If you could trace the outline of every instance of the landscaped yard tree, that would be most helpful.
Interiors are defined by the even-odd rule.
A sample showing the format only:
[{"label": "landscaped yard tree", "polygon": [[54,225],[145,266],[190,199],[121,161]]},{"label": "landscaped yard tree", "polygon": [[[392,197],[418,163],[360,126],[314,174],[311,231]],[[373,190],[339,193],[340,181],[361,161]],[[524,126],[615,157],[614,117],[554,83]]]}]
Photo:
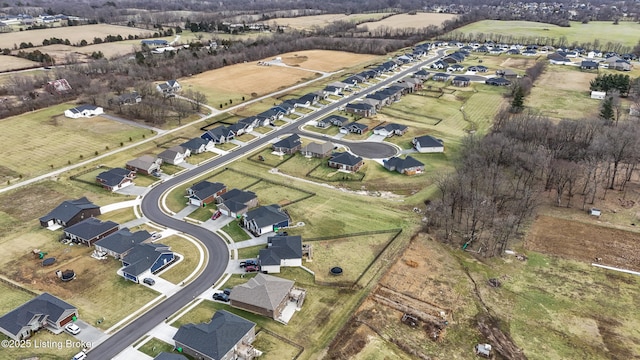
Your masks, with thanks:
[{"label": "landscaped yard tree", "polygon": [[613,121],[614,119],[613,98],[614,97],[609,96],[604,99],[601,105],[600,116],[602,118],[605,120],[609,121]]}]

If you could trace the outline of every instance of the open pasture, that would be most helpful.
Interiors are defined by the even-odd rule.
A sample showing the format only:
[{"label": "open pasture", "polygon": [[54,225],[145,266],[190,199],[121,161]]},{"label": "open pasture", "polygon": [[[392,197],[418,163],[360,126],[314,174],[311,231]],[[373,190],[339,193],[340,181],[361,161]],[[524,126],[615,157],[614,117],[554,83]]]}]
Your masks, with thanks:
[{"label": "open pasture", "polygon": [[374,13],[372,14],[353,14],[349,15],[341,14],[329,14],[306,16],[287,18],[279,18],[271,19],[269,23],[274,23],[281,26],[286,26],[298,29],[311,29],[314,27],[323,27],[335,22],[340,21],[359,23],[367,21],[377,21],[382,18],[391,14],[392,13]]},{"label": "open pasture", "polygon": [[[129,138],[140,139],[143,134],[148,134],[149,130],[134,127],[100,117],[72,119],[64,117],[63,112],[76,105],[67,103],[54,106],[33,112],[8,118],[1,121],[3,130],[0,136],[0,141],[3,145],[3,166],[10,169],[27,178],[39,175],[51,170],[89,158],[110,148],[117,148],[121,142],[129,144]],[[25,142],[27,136],[29,141]]]},{"label": "open pasture", "polygon": [[340,51],[320,50],[308,50],[296,52],[287,53],[280,55],[284,63],[290,66],[298,66],[302,68],[321,71],[329,72],[351,67],[359,64],[376,60],[379,56],[363,54],[358,54]]},{"label": "open pasture", "polygon": [[29,60],[12,56],[4,55],[0,55],[0,72],[8,71],[36,66],[39,66],[40,63]]},{"label": "open pasture", "polygon": [[369,31],[385,27],[400,29],[405,28],[423,28],[434,25],[439,27],[444,21],[453,19],[458,16],[454,14],[432,13],[425,13],[419,12],[415,15],[403,14],[399,14],[388,17],[378,21],[361,23],[358,27],[366,27]]},{"label": "open pasture", "polygon": [[[482,20],[455,30],[456,33],[472,34],[497,35],[516,39],[521,38],[537,38],[540,44],[548,40],[549,45],[558,44],[564,36],[565,44],[580,43],[592,43],[597,39],[602,46],[608,42],[619,43],[631,47],[636,45],[638,41],[637,33],[640,29],[640,23],[629,21],[620,21],[618,25],[613,25],[612,21],[591,21],[586,24],[574,21],[570,22],[571,27],[562,27],[546,23],[523,21]],[[493,41],[500,41],[493,37]],[[550,39],[555,39],[553,43]]]}]

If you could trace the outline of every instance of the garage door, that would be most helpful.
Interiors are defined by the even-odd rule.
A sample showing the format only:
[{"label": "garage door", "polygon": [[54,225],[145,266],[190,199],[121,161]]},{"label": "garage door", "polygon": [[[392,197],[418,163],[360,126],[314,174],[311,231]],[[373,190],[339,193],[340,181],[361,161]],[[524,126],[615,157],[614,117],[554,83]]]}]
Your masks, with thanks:
[{"label": "garage door", "polygon": [[72,314],[62,320],[61,321],[60,323],[61,327],[72,321],[75,314]]}]

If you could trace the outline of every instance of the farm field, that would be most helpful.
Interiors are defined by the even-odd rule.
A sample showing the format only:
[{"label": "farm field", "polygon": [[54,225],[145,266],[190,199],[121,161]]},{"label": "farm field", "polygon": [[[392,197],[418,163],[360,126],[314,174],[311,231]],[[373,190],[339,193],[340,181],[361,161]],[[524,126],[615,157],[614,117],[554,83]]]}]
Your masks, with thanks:
[{"label": "farm field", "polygon": [[454,14],[432,13],[425,13],[419,12],[415,15],[399,14],[388,17],[378,21],[361,23],[358,27],[362,28],[366,27],[369,31],[372,31],[383,27],[398,28],[424,28],[432,25],[439,26],[445,21],[453,19],[458,16]]},{"label": "farm field", "polygon": [[576,68],[572,67],[556,65],[548,65],[545,71],[536,82],[531,91],[530,95],[525,98],[525,106],[535,109],[543,115],[553,118],[560,119],[564,118],[579,119],[591,116],[597,116],[599,109],[600,101],[595,99],[590,99],[590,81],[598,75],[593,72],[583,72]]},{"label": "farm field", "polygon": [[17,69],[27,68],[41,65],[39,63],[29,60],[12,56],[4,55],[0,55],[0,72],[9,71]]},{"label": "farm field", "polygon": [[59,27],[48,29],[21,31],[16,31],[9,33],[0,33],[0,48],[8,48],[13,49],[14,45],[18,45],[23,42],[32,43],[36,46],[42,45],[42,41],[54,37],[64,39],[68,39],[72,44],[79,43],[82,39],[91,42],[96,37],[104,38],[108,35],[120,35],[125,38],[129,35],[137,35],[141,37],[148,37],[153,31],[130,27],[104,24],[96,24],[94,25],[88,25],[65,27]]},{"label": "farm field", "polygon": [[[290,66],[298,66],[302,68],[327,72],[335,71],[351,67],[362,63],[379,59],[381,57],[374,55],[358,54],[340,51],[320,50],[308,50],[296,52],[287,53],[280,55],[284,63]],[[310,89],[305,89],[305,94],[311,91]]]},{"label": "farm field", "polygon": [[274,23],[281,26],[288,26],[297,29],[311,29],[316,26],[323,27],[335,22],[340,21],[359,23],[366,21],[376,21],[384,17],[393,14],[391,13],[376,13],[374,14],[353,14],[349,15],[341,14],[329,14],[306,16],[287,18],[275,18],[270,20],[269,23]]},{"label": "farm field", "polygon": [[[5,148],[5,160],[2,167],[16,176],[20,175],[25,178],[33,177],[58,168],[95,156],[95,152],[102,153],[108,148],[117,148],[120,142],[129,143],[129,138],[141,139],[143,135],[149,134],[149,130],[134,127],[100,117],[73,119],[64,117],[63,111],[76,105],[65,103],[30,113],[12,117],[2,120],[3,131],[0,135],[0,140]],[[38,128],[37,136],[30,136]],[[29,135],[29,142],[25,143],[24,138]],[[5,175],[5,180],[14,180]]]},{"label": "farm field", "polygon": [[[565,37],[565,44],[578,43],[592,43],[597,39],[600,44],[613,43],[620,43],[631,48],[637,44],[637,33],[640,29],[640,24],[629,21],[622,21],[617,25],[613,25],[611,21],[591,21],[587,24],[574,21],[570,22],[571,27],[562,27],[550,24],[524,21],[513,21],[483,20],[465,26],[454,31],[453,33],[472,34],[482,34],[495,41],[507,41],[503,39],[510,37],[516,42],[520,39],[528,39],[537,38],[539,44],[547,43],[551,45],[560,43],[561,38]],[[503,36],[502,40],[496,39],[498,35]]]}]

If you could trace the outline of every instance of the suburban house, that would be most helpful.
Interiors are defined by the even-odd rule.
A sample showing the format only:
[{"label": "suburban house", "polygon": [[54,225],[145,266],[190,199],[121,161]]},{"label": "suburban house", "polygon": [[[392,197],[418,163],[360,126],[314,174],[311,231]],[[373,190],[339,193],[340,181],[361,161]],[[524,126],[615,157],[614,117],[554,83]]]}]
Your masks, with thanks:
[{"label": "suburban house", "polygon": [[496,75],[501,76],[508,79],[509,78],[517,78],[518,76],[516,72],[510,69],[499,69],[501,70],[496,70]]},{"label": "suburban house", "polygon": [[397,157],[393,157],[387,160],[383,160],[383,167],[390,171],[395,171],[402,174],[411,175],[419,174],[424,172],[425,167],[423,163],[410,156],[408,156],[404,159]]},{"label": "suburban house", "polygon": [[438,60],[430,65],[430,68],[434,69],[438,69],[438,70],[442,69],[446,69],[449,65],[450,64],[442,60]]},{"label": "suburban house", "polygon": [[429,72],[423,69],[420,70],[413,74],[413,77],[420,80],[424,80],[423,81],[428,79],[430,74],[429,73]]},{"label": "suburban house", "polygon": [[275,123],[275,121],[282,119],[285,115],[283,111],[280,110],[275,108],[272,108],[268,110],[258,114],[255,116],[262,120],[260,125],[266,126]]},{"label": "suburban house", "polygon": [[356,172],[365,164],[362,158],[351,154],[347,152],[343,152],[341,153],[334,153],[331,157],[328,162],[328,166],[334,168],[347,171]]},{"label": "suburban house", "polygon": [[262,272],[269,273],[280,273],[280,267],[294,267],[302,265],[302,241],[300,236],[274,236],[268,238],[267,248],[259,250],[258,261]]},{"label": "suburban house", "polygon": [[144,278],[164,268],[170,264],[175,260],[175,256],[168,246],[161,244],[145,243],[135,245],[128,254],[121,259],[123,266],[121,270],[123,278],[138,283]]},{"label": "suburban house", "polygon": [[245,133],[249,132],[253,130],[248,124],[241,122],[237,122],[237,123],[229,125],[227,129],[234,133],[237,137]]},{"label": "suburban house", "polygon": [[617,56],[607,58],[603,63],[607,64],[609,69],[612,69],[624,71],[628,71],[632,70],[633,66],[629,61],[621,58]]},{"label": "suburban house", "polygon": [[213,141],[203,139],[203,138],[198,137],[189,140],[179,145],[190,151],[191,154],[200,154],[209,151],[215,147]]},{"label": "suburban house", "polygon": [[159,39],[143,39],[142,41],[141,39],[141,44],[143,44],[149,46],[165,46],[169,45],[168,41],[167,40]]},{"label": "suburban house", "polygon": [[336,126],[341,127],[349,121],[347,118],[340,116],[336,115],[332,115],[330,116],[322,119],[318,121],[316,126],[322,128],[326,128],[332,125]]},{"label": "suburban house", "polygon": [[412,142],[416,150],[421,153],[440,153],[444,152],[444,145],[442,140],[433,137],[428,135],[417,137],[412,140]]},{"label": "suburban house", "polygon": [[122,168],[113,168],[106,171],[102,172],[96,176],[96,181],[105,189],[111,191],[115,191],[123,188],[130,185],[133,185],[133,180],[135,177],[135,172],[131,170]]},{"label": "suburban house", "polygon": [[435,81],[442,82],[446,82],[448,79],[450,75],[446,73],[437,73],[433,75],[431,79]]},{"label": "suburban house", "polygon": [[67,227],[64,231],[65,237],[76,243],[80,243],[87,246],[93,246],[95,242],[117,231],[119,226],[117,223],[109,220],[104,222],[94,217],[90,217],[74,225]]},{"label": "suburban house", "polygon": [[365,124],[358,123],[356,122],[352,122],[354,123],[347,124],[340,128],[340,133],[346,134],[348,133],[363,134],[367,132],[369,127]]},{"label": "suburban house", "polygon": [[364,103],[360,102],[362,103],[350,103],[345,106],[345,108],[346,112],[355,114],[359,116],[366,117],[372,116],[376,113],[375,109],[372,105]]},{"label": "suburban house", "polygon": [[189,204],[197,206],[206,206],[206,204],[214,203],[218,197],[225,193],[228,190],[224,184],[217,182],[202,181],[193,185],[186,190]]},{"label": "suburban house", "polygon": [[214,314],[210,322],[206,323],[194,324],[190,323],[181,326],[173,337],[175,344],[175,348],[182,349],[182,352],[197,359],[214,360],[231,360],[239,359],[252,360],[257,354],[251,345],[255,339],[255,326],[256,324],[241,317],[224,310],[218,310]]},{"label": "suburban house", "polygon": [[218,209],[224,216],[237,217],[243,215],[251,208],[258,206],[258,199],[255,193],[249,191],[245,191],[237,189],[233,189],[220,195],[216,200]]},{"label": "suburban house", "polygon": [[63,202],[47,214],[40,218],[40,225],[43,227],[48,227],[54,225],[59,225],[63,227],[71,226],[78,223],[87,218],[97,216],[101,214],[100,207],[94,204],[85,197],[83,197],[76,200],[68,200]]},{"label": "suburban house", "polygon": [[307,145],[301,148],[300,152],[303,156],[310,157],[323,158],[329,156],[334,147],[334,144],[330,142],[325,142],[320,144],[318,143],[312,142]]},{"label": "suburban house", "polygon": [[88,118],[96,116],[105,113],[102,107],[91,105],[83,105],[66,110],[65,109],[64,116],[75,119],[83,117]]},{"label": "suburban house", "polygon": [[134,105],[140,103],[142,100],[142,96],[136,92],[132,92],[130,93],[126,93],[121,95],[117,98],[118,104],[123,105]]},{"label": "suburban house", "polygon": [[58,334],[62,332],[65,325],[73,321],[78,318],[78,312],[77,308],[62,300],[48,293],[43,293],[0,317],[0,332],[13,340],[19,341],[30,338],[34,333],[43,328]]},{"label": "suburban house", "polygon": [[207,131],[200,136],[206,141],[210,141],[216,144],[220,144],[225,143],[231,140],[236,136],[234,131],[223,125],[221,125]]},{"label": "suburban house", "polygon": [[547,55],[547,58],[551,64],[556,64],[563,65],[570,64],[572,63],[570,59],[565,55],[561,53],[556,52]]},{"label": "suburban house", "polygon": [[161,83],[156,86],[156,89],[160,92],[167,96],[173,95],[181,90],[181,85],[175,80],[170,80],[163,83]]},{"label": "suburban house", "polygon": [[273,205],[262,206],[247,212],[243,215],[242,221],[244,228],[248,230],[256,236],[278,231],[281,228],[288,227],[290,220],[288,215],[282,210],[280,206],[276,204],[271,204]]},{"label": "suburban house", "polygon": [[597,70],[599,66],[597,62],[593,61],[585,60],[581,62],[580,67],[583,70]]},{"label": "suburban house", "polygon": [[388,123],[388,124],[374,128],[373,133],[377,135],[381,135],[386,137],[390,137],[395,135],[400,136],[404,135],[408,128],[407,126],[399,124],[392,123]]},{"label": "suburban house", "polygon": [[294,281],[260,273],[253,278],[243,284],[235,286],[232,290],[229,297],[231,306],[237,308],[260,315],[268,317],[286,323],[283,312],[289,304],[293,305],[297,308],[301,307],[306,293],[305,291],[294,287]]},{"label": "suburban house", "polygon": [[190,150],[186,149],[179,145],[177,145],[161,152],[158,156],[163,162],[175,165],[179,164],[185,161],[186,157],[190,157]]},{"label": "suburban house", "polygon": [[284,154],[293,154],[299,150],[302,146],[301,140],[298,134],[294,134],[273,144],[272,147],[273,151]]},{"label": "suburban house", "polygon": [[405,78],[404,80],[400,81],[400,85],[404,87],[405,89],[409,89],[411,93],[417,90],[419,90],[423,88],[423,80],[422,80],[415,78]]},{"label": "suburban house", "polygon": [[52,94],[64,94],[70,92],[72,89],[71,85],[70,85],[66,79],[55,79],[57,80],[49,81],[45,86],[45,90]]},{"label": "suburban house", "polygon": [[495,86],[507,86],[511,84],[511,81],[510,81],[503,77],[492,77],[494,78],[490,78],[485,81],[485,84]]},{"label": "suburban house", "polygon": [[488,69],[486,66],[480,65],[476,65],[474,66],[470,66],[467,70],[471,72],[479,72],[484,73],[488,71]]},{"label": "suburban house", "polygon": [[324,95],[326,96],[331,95],[339,95],[341,92],[341,88],[328,85],[330,86],[327,86],[322,90]]},{"label": "suburban house", "polygon": [[157,158],[156,156],[148,155],[144,155],[140,157],[126,162],[126,168],[135,172],[141,174],[149,175],[160,170],[160,166],[162,163],[162,159]]},{"label": "suburban house", "polygon": [[459,64],[453,64],[448,67],[447,66],[447,71],[450,72],[457,72],[462,71],[464,70],[464,66]]},{"label": "suburban house", "polygon": [[124,257],[137,245],[145,242],[151,240],[151,235],[148,231],[144,230],[133,233],[127,228],[125,227],[97,241],[94,245],[97,251],[106,255],[112,256],[116,259],[121,259]]},{"label": "suburban house", "polygon": [[468,77],[460,76],[455,76],[452,81],[452,85],[454,86],[461,87],[466,87],[470,85],[470,80]]},{"label": "suburban house", "polygon": [[157,355],[157,356],[152,359],[155,360],[188,360],[188,358],[180,354],[171,353],[167,352],[162,352]]}]

